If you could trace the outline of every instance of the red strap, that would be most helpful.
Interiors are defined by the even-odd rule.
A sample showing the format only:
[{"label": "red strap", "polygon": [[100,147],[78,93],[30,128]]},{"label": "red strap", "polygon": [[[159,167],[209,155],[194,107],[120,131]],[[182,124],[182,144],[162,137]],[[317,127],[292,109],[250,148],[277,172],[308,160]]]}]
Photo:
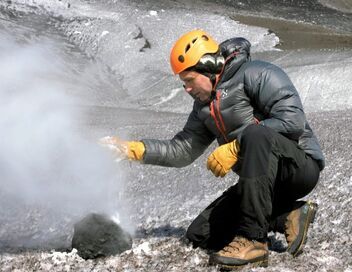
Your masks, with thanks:
[{"label": "red strap", "polygon": [[210,113],[215,122],[217,128],[222,134],[221,128],[216,117],[214,109],[214,100],[213,100],[210,105]]},{"label": "red strap", "polygon": [[217,110],[219,117],[223,132],[224,136],[227,142],[226,135],[225,137],[226,133],[226,128],[221,114],[220,107],[220,92],[217,92]]},{"label": "red strap", "polygon": [[214,104],[214,99],[210,104],[210,113],[215,122],[216,126],[218,130],[222,135],[226,142],[227,141],[228,143],[228,140],[226,136],[226,130],[220,111],[220,92],[217,92],[216,95],[216,99],[215,99],[217,102],[216,109],[219,116],[219,119],[221,123],[220,124],[216,115]]}]

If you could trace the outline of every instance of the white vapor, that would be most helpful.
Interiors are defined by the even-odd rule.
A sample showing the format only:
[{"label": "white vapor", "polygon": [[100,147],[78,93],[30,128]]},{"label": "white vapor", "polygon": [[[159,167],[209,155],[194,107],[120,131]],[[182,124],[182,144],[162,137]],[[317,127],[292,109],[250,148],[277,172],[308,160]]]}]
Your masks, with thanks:
[{"label": "white vapor", "polygon": [[[52,51],[50,45],[27,45],[0,39],[0,183],[0,246],[28,246],[45,245],[46,239],[53,239],[57,237],[69,237],[73,222],[89,212],[101,212],[113,215],[119,212],[119,218],[125,218],[120,212],[121,194],[123,190],[123,179],[111,157],[96,143],[89,141],[82,136],[77,122],[82,118],[74,108],[75,101],[65,93],[65,79],[59,76],[62,70],[67,68],[58,55]],[[121,222],[123,226],[128,226],[129,222]]]}]

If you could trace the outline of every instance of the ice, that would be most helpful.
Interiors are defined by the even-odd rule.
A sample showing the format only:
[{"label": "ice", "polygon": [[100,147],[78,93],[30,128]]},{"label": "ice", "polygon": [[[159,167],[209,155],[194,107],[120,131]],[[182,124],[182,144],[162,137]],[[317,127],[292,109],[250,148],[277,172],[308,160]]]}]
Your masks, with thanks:
[{"label": "ice", "polygon": [[352,85],[352,56],[351,51],[311,51],[292,51],[272,61],[274,63],[284,68],[290,77],[294,84],[300,94],[306,112],[319,111],[325,111],[338,110],[352,108],[352,90],[350,86]]},{"label": "ice", "polygon": [[148,13],[152,16],[157,16],[158,14],[158,12],[153,10]]},{"label": "ice", "polygon": [[184,91],[184,89],[182,88],[178,88],[171,90],[169,95],[166,97],[162,97],[161,100],[154,104],[154,106],[164,103],[174,98],[179,92]]},{"label": "ice", "polygon": [[[287,71],[301,95],[310,123],[315,129],[327,158],[327,166],[321,174],[321,181],[309,197],[319,204],[316,221],[309,230],[309,238],[302,255],[294,259],[286,253],[270,252],[270,271],[351,271],[349,252],[345,249],[351,246],[351,174],[350,129],[352,120],[351,109],[351,50],[301,50],[279,51],[273,48],[279,39],[263,28],[245,26],[209,9],[185,9],[183,1],[173,1],[175,6],[165,6],[163,1],[152,1],[148,7],[141,1],[106,0],[38,1],[15,1],[0,2],[0,8],[12,8],[15,12],[1,21],[0,37],[4,35],[0,42],[2,81],[1,98],[9,90],[31,86],[27,76],[36,71],[36,83],[50,82],[41,95],[25,96],[12,105],[17,110],[31,109],[33,114],[16,115],[16,110],[1,120],[10,124],[3,131],[22,122],[10,121],[29,119],[24,138],[17,139],[17,133],[3,134],[2,143],[14,141],[13,154],[14,162],[27,168],[31,161],[17,159],[18,150],[26,148],[28,157],[45,153],[38,142],[50,148],[53,141],[57,156],[67,149],[59,141],[66,139],[72,119],[68,118],[68,127],[62,126],[65,122],[57,122],[58,126],[51,129],[33,127],[33,117],[45,121],[60,103],[51,103],[47,96],[55,85],[59,94],[51,100],[58,102],[67,95],[82,97],[81,102],[72,106],[81,107],[84,102],[92,112],[88,116],[87,132],[94,134],[94,145],[99,137],[116,134],[130,135],[131,139],[150,138],[169,139],[183,126],[193,102],[190,96],[181,90],[181,82],[171,73],[168,62],[170,48],[178,36],[195,27],[202,27],[220,41],[233,36],[244,36],[253,43],[253,57],[268,53],[272,61]],[[214,145],[194,163],[183,170],[128,163],[123,168],[128,184],[128,191],[117,193],[129,198],[120,205],[134,207],[127,219],[138,222],[138,230],[134,239],[135,248],[118,256],[89,261],[85,261],[75,254],[45,251],[41,253],[29,251],[12,255],[6,253],[0,254],[0,267],[6,271],[32,271],[39,270],[66,271],[218,271],[216,267],[208,267],[208,254],[200,249],[194,249],[182,240],[187,227],[197,214],[237,180],[234,174],[218,181],[206,170],[205,161]],[[1,245],[21,248],[26,245],[20,240],[62,234],[62,244],[45,240],[43,247],[67,246],[72,218],[66,214],[72,211],[68,202],[56,206],[49,203],[68,193],[53,186],[34,210],[31,206],[13,206],[9,210],[5,199],[0,197],[1,207],[0,235]],[[34,60],[18,52],[11,59],[21,59],[20,65],[11,65],[6,45],[11,36],[18,38],[22,46],[54,39],[44,50],[33,54]],[[79,167],[84,172],[94,154],[83,152],[82,160],[75,164],[68,158],[59,156],[70,171]],[[99,164],[91,166],[82,179],[101,176]],[[66,210],[65,216],[58,217],[56,213],[46,212],[48,207]],[[0,100],[2,112],[12,106],[8,97]],[[10,76],[5,72],[15,71],[16,66],[22,68],[17,73],[25,76]],[[87,201],[88,205],[107,201],[105,197],[98,197],[96,201]],[[40,142],[40,130],[51,136]],[[17,193],[16,205],[22,201],[22,193],[20,189]],[[97,182],[88,186],[94,189],[105,185]],[[73,186],[68,194],[83,193]],[[51,31],[60,33],[61,39],[53,38]],[[122,116],[119,106],[127,107],[126,114]],[[18,20],[24,25],[23,29],[11,20]],[[62,225],[50,226],[60,218]],[[37,188],[29,183],[29,193]],[[82,144],[77,143],[72,148],[76,151]],[[162,113],[158,111],[170,111],[183,114]],[[16,10],[25,12],[16,18]],[[65,129],[65,137],[57,137]],[[51,162],[49,172],[56,165]],[[14,185],[4,186],[7,191]],[[122,224],[127,218],[120,216]],[[25,63],[34,65],[29,68]],[[46,226],[42,221],[51,223]],[[263,267],[254,271],[263,271]]]},{"label": "ice", "polygon": [[331,8],[342,11],[348,13],[352,13],[352,2],[344,0],[336,0],[332,1],[330,0],[318,0],[320,3],[330,8]]},{"label": "ice", "polygon": [[138,255],[142,254],[151,255],[151,251],[150,244],[149,242],[143,242],[143,243],[132,249],[133,253]]},{"label": "ice", "polygon": [[52,258],[54,266],[55,265],[59,265],[65,263],[67,258],[69,258],[73,256],[78,256],[77,253],[77,249],[73,248],[71,252],[65,253],[67,252],[60,252],[54,251],[48,256]]},{"label": "ice", "polygon": [[[205,11],[194,10],[190,11],[181,7],[164,10],[151,10],[140,4],[137,10],[133,5],[123,1],[113,1],[108,10],[104,4],[96,2],[89,4],[77,0],[71,2],[70,9],[62,9],[66,5],[42,1],[36,4],[42,8],[37,12],[54,14],[64,19],[58,26],[70,39],[74,43],[84,50],[85,52],[106,65],[115,73],[120,75],[122,88],[127,91],[128,95],[127,99],[131,105],[138,103],[142,107],[147,107],[157,110],[162,110],[170,108],[168,104],[164,105],[169,99],[170,92],[179,87],[176,82],[169,66],[169,54],[172,46],[176,39],[187,31],[198,28],[208,31],[219,42],[235,36],[243,36],[253,43],[253,53],[268,50],[274,50],[274,46],[279,42],[278,37],[264,28],[243,25],[236,22],[226,16]],[[180,102],[175,99],[171,111],[182,112],[191,104],[191,100],[184,99]],[[14,0],[11,5],[25,4],[36,5],[35,1],[28,1]]]},{"label": "ice", "polygon": [[109,34],[109,31],[106,31],[106,30],[102,32],[100,36],[100,38],[104,37],[105,35]]}]

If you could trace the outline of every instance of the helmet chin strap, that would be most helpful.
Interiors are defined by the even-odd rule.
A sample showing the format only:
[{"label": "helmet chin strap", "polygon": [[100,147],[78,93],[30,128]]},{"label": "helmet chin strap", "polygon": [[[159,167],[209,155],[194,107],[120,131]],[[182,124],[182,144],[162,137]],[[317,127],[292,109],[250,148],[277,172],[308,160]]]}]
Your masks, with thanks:
[{"label": "helmet chin strap", "polygon": [[216,75],[214,74],[210,74],[209,78],[212,84],[212,88],[214,91],[216,84]]},{"label": "helmet chin strap", "polygon": [[212,90],[210,96],[209,100],[211,101],[215,99],[216,97],[216,91],[214,90]]}]

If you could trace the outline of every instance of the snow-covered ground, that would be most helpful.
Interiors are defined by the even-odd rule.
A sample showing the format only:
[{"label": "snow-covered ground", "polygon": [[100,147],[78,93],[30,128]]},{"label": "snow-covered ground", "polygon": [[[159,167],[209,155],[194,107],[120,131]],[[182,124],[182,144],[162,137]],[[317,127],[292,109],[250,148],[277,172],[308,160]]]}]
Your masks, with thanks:
[{"label": "snow-covered ground", "polygon": [[[299,90],[309,119],[318,136],[327,160],[327,165],[321,176],[321,182],[309,197],[319,204],[319,211],[304,253],[296,259],[281,251],[285,247],[282,236],[271,236],[270,266],[255,271],[352,271],[352,225],[349,219],[352,213],[350,192],[352,188],[350,127],[352,123],[352,48],[336,49],[278,51],[274,46],[280,41],[276,35],[264,28],[243,25],[228,18],[230,6],[214,6],[207,0],[199,7],[200,1],[148,1],[144,2],[113,0],[91,1],[75,0],[69,1],[15,0],[0,3],[0,106],[0,126],[2,133],[0,144],[1,161],[0,182],[0,271],[217,271],[217,267],[207,267],[207,252],[190,247],[182,238],[189,223],[208,204],[236,181],[235,175],[230,174],[220,181],[206,171],[205,162],[211,148],[193,164],[182,169],[176,169],[127,163],[113,164],[97,146],[96,141],[99,137],[117,134],[127,139],[152,138],[168,138],[181,129],[191,108],[192,100],[179,88],[180,83],[172,74],[168,65],[169,51],[173,43],[181,33],[194,28],[204,28],[219,41],[234,36],[244,36],[253,43],[253,57],[271,61],[285,69]],[[70,246],[74,222],[89,211],[102,211],[118,217],[124,227],[134,234],[133,248],[119,256],[87,261],[80,258]]]}]

